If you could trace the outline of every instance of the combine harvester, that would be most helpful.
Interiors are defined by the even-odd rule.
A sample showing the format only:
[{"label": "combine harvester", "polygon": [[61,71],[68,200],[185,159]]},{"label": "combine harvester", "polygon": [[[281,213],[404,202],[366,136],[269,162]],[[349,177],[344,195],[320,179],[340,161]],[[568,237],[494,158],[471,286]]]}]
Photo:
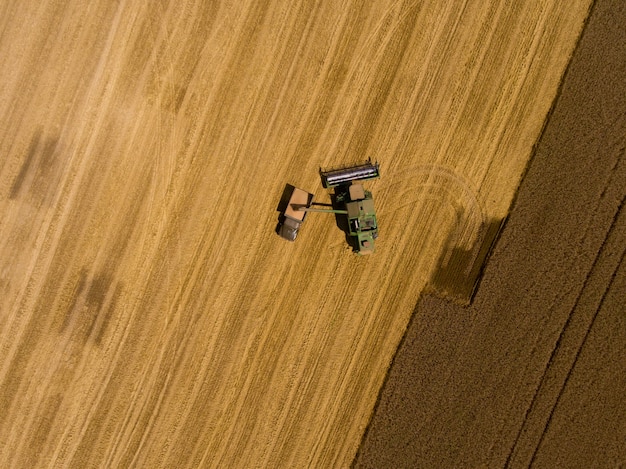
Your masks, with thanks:
[{"label": "combine harvester", "polygon": [[[286,219],[285,224],[295,218],[293,212],[308,212],[333,213],[347,216],[347,228],[350,236],[355,238],[355,251],[361,254],[369,254],[374,252],[376,239],[378,235],[378,228],[373,198],[371,192],[364,189],[362,184],[355,183],[355,181],[361,181],[380,177],[379,165],[369,160],[364,164],[325,171],[320,170],[323,188],[334,188],[336,202],[342,208],[336,209],[320,209],[311,207],[312,195],[300,189],[295,189],[285,214]],[[298,202],[293,198],[299,198],[307,203]],[[302,222],[301,218],[297,226]]]}]

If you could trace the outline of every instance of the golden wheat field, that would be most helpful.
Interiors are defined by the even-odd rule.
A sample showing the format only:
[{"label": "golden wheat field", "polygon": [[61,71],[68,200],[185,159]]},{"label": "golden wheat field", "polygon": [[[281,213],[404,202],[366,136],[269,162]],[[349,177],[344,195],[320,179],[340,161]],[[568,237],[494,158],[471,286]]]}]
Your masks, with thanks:
[{"label": "golden wheat field", "polygon": [[[445,271],[460,254],[471,259],[460,277],[473,275],[492,225],[505,218],[586,17],[591,0],[575,1],[300,1],[68,1],[4,1],[0,6],[0,463],[1,467],[349,467],[371,414],[386,371],[418,298],[436,271]],[[364,183],[374,194],[380,229],[375,255],[361,257],[352,253],[333,216],[309,213],[295,243],[276,236],[277,208],[286,183],[314,192],[317,201],[327,202],[330,194],[321,187],[318,168],[362,162],[369,157],[380,162],[381,179]],[[454,291],[454,281],[440,288]]]}]

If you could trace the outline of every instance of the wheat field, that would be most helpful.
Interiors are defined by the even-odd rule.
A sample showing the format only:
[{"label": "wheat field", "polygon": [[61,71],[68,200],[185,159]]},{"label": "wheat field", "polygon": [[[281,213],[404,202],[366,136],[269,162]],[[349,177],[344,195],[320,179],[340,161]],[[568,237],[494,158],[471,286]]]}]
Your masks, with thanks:
[{"label": "wheat field", "polygon": [[[589,10],[591,1],[486,1],[220,1],[96,2],[43,0],[39,2],[6,1],[0,7],[0,354],[0,463],[8,467],[349,467],[371,414],[386,371],[421,293],[458,252],[478,252],[485,243],[485,225],[505,218]],[[319,181],[319,168],[360,162],[369,157],[381,164],[381,179],[365,183],[375,196],[380,232],[374,256],[353,255],[333,216],[309,213],[295,244],[276,236],[277,208],[286,183],[311,191],[320,203],[331,200]]]}]

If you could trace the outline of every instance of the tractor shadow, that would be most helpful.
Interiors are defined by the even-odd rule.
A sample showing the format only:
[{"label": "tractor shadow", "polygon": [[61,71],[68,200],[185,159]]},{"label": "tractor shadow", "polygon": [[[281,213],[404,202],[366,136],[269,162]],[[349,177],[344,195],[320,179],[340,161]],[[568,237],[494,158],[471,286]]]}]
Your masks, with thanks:
[{"label": "tractor shadow", "polygon": [[284,214],[288,206],[289,201],[296,187],[290,184],[286,184],[283,190],[280,200],[276,209],[279,213],[275,229],[275,233],[280,236],[280,229],[284,222],[285,218]]},{"label": "tractor shadow", "polygon": [[290,199],[296,187],[290,184],[286,184],[283,190],[280,200],[276,209],[279,212],[284,213],[287,208]]}]

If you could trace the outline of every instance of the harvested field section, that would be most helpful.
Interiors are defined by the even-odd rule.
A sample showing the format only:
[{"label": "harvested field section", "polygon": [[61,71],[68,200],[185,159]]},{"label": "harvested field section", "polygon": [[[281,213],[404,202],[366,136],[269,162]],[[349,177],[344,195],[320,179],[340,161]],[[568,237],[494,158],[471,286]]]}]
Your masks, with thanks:
[{"label": "harvested field section", "polygon": [[375,412],[352,467],[359,468],[470,467],[623,467],[626,463],[626,359],[626,35],[626,5],[620,0],[597,0],[564,79],[563,84],[500,239],[490,259],[472,305],[466,309],[429,295],[420,300],[381,392]]},{"label": "harvested field section", "polygon": [[[105,5],[78,1],[8,2],[0,20],[0,65],[4,75],[0,93],[0,274],[0,442],[2,466],[207,467],[342,467],[350,464],[369,418],[387,368],[419,296],[443,259],[448,266],[461,265],[454,253],[482,248],[486,224],[504,219],[588,10],[590,1],[512,7],[505,2],[322,2],[142,2],[130,0]],[[277,206],[286,183],[314,192],[318,202],[330,199],[319,183],[318,168],[359,162],[370,156],[381,163],[382,179],[366,183],[376,197],[381,235],[374,257],[353,256],[333,217],[311,213],[293,245],[276,236]],[[462,280],[469,286],[482,261],[478,253]]]}]

